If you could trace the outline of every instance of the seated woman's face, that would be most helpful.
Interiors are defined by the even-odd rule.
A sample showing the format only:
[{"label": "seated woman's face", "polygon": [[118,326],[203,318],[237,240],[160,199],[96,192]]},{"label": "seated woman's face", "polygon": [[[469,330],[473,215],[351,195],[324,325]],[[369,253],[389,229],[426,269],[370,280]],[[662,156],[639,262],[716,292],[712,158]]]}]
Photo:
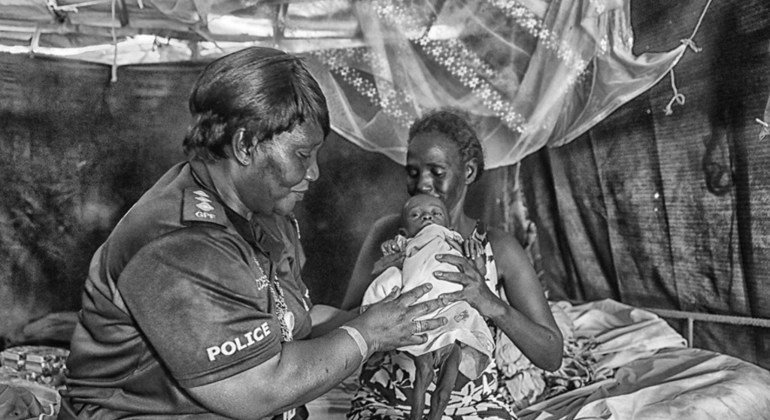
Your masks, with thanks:
[{"label": "seated woman's face", "polygon": [[411,141],[408,148],[406,169],[407,173],[407,190],[410,195],[421,193],[431,195],[442,200],[450,211],[457,205],[466,185],[465,180],[465,165],[461,158],[458,147],[455,143],[442,134],[435,132],[418,133]]},{"label": "seated woman's face", "polygon": [[272,214],[286,215],[292,212],[296,203],[302,200],[310,184],[318,178],[317,154],[324,141],[323,130],[314,122],[307,122],[297,126],[291,131],[282,133],[267,141],[257,144],[252,152],[253,160],[250,165],[244,167],[235,181],[239,197],[251,211],[267,215]]}]

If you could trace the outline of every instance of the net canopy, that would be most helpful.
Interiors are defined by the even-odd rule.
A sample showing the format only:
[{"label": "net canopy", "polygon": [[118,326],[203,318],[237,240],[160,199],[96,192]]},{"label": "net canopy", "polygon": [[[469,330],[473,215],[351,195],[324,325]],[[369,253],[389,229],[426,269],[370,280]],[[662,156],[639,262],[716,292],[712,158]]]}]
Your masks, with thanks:
[{"label": "net canopy", "polygon": [[59,55],[116,66],[141,63],[205,60],[251,45],[269,45],[306,56],[308,63],[329,98],[332,128],[350,141],[367,150],[382,153],[400,164],[405,163],[408,127],[412,120],[432,108],[451,107],[466,111],[477,128],[485,150],[486,167],[491,168],[514,164],[544,146],[559,146],[572,141],[615,110],[659,81],[677,62],[686,48],[684,44],[670,51],[634,54],[629,0],[463,0],[364,0],[271,1],[227,0],[33,0],[0,0],[0,40],[6,50]]}]

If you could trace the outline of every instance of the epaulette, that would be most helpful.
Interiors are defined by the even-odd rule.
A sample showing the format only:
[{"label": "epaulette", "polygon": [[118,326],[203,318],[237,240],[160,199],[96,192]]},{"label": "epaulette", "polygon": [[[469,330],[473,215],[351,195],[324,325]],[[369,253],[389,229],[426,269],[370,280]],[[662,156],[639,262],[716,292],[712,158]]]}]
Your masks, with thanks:
[{"label": "epaulette", "polygon": [[185,188],[183,198],[182,223],[193,222],[200,222],[216,224],[227,228],[227,220],[225,210],[222,204],[217,201],[213,197],[213,193],[207,191],[201,188]]}]

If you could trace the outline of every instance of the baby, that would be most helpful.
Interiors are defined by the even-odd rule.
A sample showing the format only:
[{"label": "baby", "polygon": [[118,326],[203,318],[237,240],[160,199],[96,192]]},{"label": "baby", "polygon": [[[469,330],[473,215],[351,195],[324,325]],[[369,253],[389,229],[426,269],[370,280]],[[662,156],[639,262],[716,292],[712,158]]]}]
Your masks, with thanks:
[{"label": "baby", "polygon": [[[429,419],[440,419],[446,407],[459,373],[470,379],[476,379],[489,364],[494,348],[491,332],[480,314],[466,302],[456,302],[418,319],[425,319],[442,316],[449,321],[445,326],[427,333],[428,341],[424,344],[400,348],[413,356],[416,370],[410,420],[422,419],[425,405],[425,394],[434,376],[434,369],[439,369],[435,390],[430,400]],[[421,194],[411,197],[405,204],[402,211],[402,234],[397,237],[398,248],[405,250],[403,268],[390,267],[375,279],[365,293],[362,304],[364,308],[384,298],[396,287],[403,293],[426,282],[431,282],[433,287],[420,301],[436,298],[442,294],[460,290],[462,285],[436,279],[433,271],[458,271],[455,266],[437,261],[435,256],[439,254],[463,254],[451,246],[448,240],[461,244],[464,240],[460,234],[447,228],[449,215],[442,201],[434,196]]]}]

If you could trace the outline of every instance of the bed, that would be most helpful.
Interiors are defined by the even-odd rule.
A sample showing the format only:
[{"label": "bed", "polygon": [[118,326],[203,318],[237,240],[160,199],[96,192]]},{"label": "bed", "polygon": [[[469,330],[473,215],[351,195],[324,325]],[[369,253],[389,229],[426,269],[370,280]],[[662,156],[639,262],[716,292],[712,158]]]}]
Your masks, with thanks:
[{"label": "bed", "polygon": [[[706,350],[688,347],[687,340],[673,329],[664,319],[651,311],[632,307],[609,299],[575,305],[568,302],[551,302],[551,308],[565,336],[565,358],[561,369],[553,374],[534,369],[521,359],[504,361],[500,368],[509,370],[504,381],[517,395],[509,395],[518,417],[525,420],[588,419],[663,419],[689,420],[718,419],[770,419],[770,371],[734,357]],[[345,418],[351,396],[356,388],[356,379],[353,375],[310,405],[311,418],[332,420]]]},{"label": "bed", "polygon": [[[503,375],[501,381],[511,405],[520,419],[530,420],[657,419],[696,420],[711,419],[770,419],[770,371],[728,355],[689,347],[687,340],[654,312],[621,304],[611,299],[587,303],[551,302],[551,308],[565,338],[565,351],[562,366],[557,372],[548,373],[534,367],[508,342],[501,342],[495,353]],[[23,389],[38,399],[34,418],[53,419],[61,401],[55,389],[62,386],[61,375],[67,350],[49,347],[21,346],[3,350],[0,386],[17,391]],[[327,420],[344,419],[357,386],[355,374],[321,397],[308,404],[312,419]],[[0,410],[4,394],[0,394]]]}]

